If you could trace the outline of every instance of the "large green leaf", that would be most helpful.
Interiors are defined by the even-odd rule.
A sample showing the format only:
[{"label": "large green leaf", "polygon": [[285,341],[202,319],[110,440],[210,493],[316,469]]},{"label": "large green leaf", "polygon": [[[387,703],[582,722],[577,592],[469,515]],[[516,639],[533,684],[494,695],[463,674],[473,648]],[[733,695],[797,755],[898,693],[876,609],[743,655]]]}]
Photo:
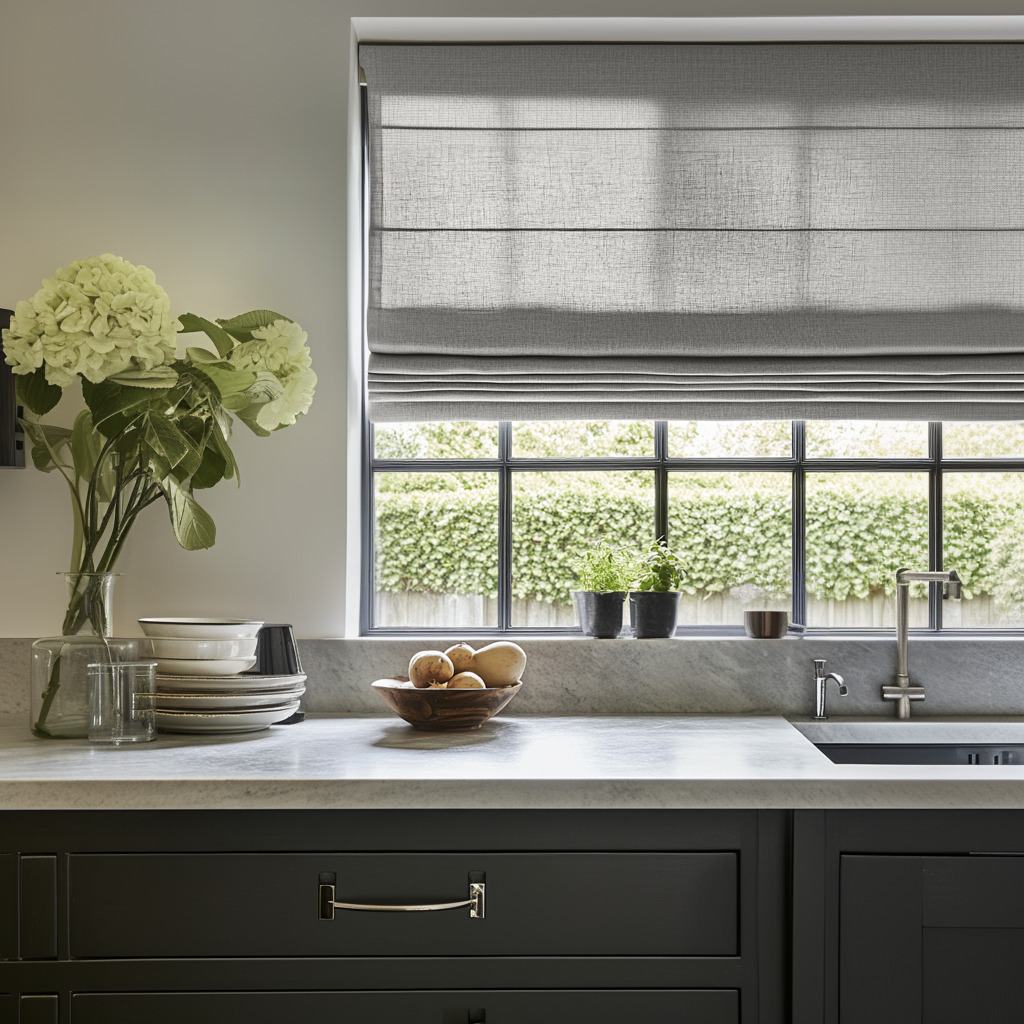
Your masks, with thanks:
[{"label": "large green leaf", "polygon": [[222,357],[229,355],[235,345],[235,339],[221,327],[210,321],[191,313],[185,313],[178,317],[183,326],[182,333],[188,333],[203,332],[211,339]]},{"label": "large green leaf", "polygon": [[186,477],[198,470],[202,461],[202,453],[192,440],[171,420],[161,414],[151,411],[148,416],[147,442],[156,453],[163,458],[176,474]]},{"label": "large green leaf", "polygon": [[260,405],[251,405],[240,410],[236,410],[235,414],[239,420],[243,423],[255,434],[260,437],[269,437],[272,432],[267,430],[258,423],[256,418],[261,407]]},{"label": "large green leaf", "polygon": [[173,386],[178,378],[178,372],[170,366],[159,366],[149,370],[137,369],[124,370],[107,378],[107,379],[127,386],[154,389],[166,389]]},{"label": "large green leaf", "polygon": [[33,444],[31,455],[34,464],[40,471],[49,472],[56,468],[54,458],[62,448],[70,443],[72,431],[67,428],[20,419],[20,425]]},{"label": "large green leaf", "polygon": [[[226,407],[230,408],[235,396],[243,395],[255,382],[257,378],[255,374],[249,371],[241,371],[233,368],[225,369],[220,366],[208,365],[203,366],[203,371],[216,385]],[[243,404],[250,404],[251,400],[245,399]]]},{"label": "large green leaf", "polygon": [[221,401],[220,392],[216,384],[205,371],[194,366],[189,366],[182,372],[181,382],[188,388],[196,392],[208,401],[213,409],[219,408]]},{"label": "large green leaf", "polygon": [[197,416],[187,415],[175,419],[176,425],[191,441],[200,450],[206,442],[207,434],[207,425],[205,420]]},{"label": "large green leaf", "polygon": [[155,479],[160,480],[176,479],[173,469],[164,457],[160,455],[157,451],[146,445],[144,452],[144,456],[150,468],[152,474]]},{"label": "large green leaf", "polygon": [[167,499],[172,526],[180,546],[187,550],[198,550],[212,547],[216,537],[216,527],[211,517],[198,503],[191,493],[170,477],[161,482],[161,486]]},{"label": "large green leaf", "polygon": [[203,489],[213,487],[225,477],[226,461],[215,446],[211,444],[204,449],[201,467],[192,475],[192,484],[195,489]]},{"label": "large green leaf", "polygon": [[[71,434],[70,446],[77,476],[85,481],[92,478],[102,451],[104,440],[101,434],[94,428],[90,411],[86,408],[77,415]],[[108,502],[112,499],[115,483],[114,469],[109,458],[105,457],[95,479],[95,492],[98,499],[103,502]]]},{"label": "large green leaf", "polygon": [[235,479],[238,486],[241,486],[240,471],[229,444],[232,423],[230,415],[223,410],[218,410],[213,420],[210,442],[225,461],[224,479]]},{"label": "large green leaf", "polygon": [[218,318],[217,322],[222,328],[239,341],[244,343],[251,340],[253,331],[268,326],[277,320],[281,320],[291,323],[290,318],[269,310],[253,310],[227,320]]},{"label": "large green leaf", "polygon": [[40,367],[31,374],[16,376],[16,394],[21,403],[32,412],[41,416],[53,409],[59,402],[63,392],[61,388],[48,382],[45,377],[45,367]]},{"label": "large green leaf", "polygon": [[211,363],[217,363],[221,362],[223,358],[220,354],[201,347],[186,347],[186,354],[188,358],[193,364],[200,365]]},{"label": "large green leaf", "polygon": [[105,436],[109,438],[120,432],[147,407],[166,395],[166,389],[156,390],[122,386],[108,379],[96,385],[83,379],[82,390],[86,403],[91,412],[94,426]]}]

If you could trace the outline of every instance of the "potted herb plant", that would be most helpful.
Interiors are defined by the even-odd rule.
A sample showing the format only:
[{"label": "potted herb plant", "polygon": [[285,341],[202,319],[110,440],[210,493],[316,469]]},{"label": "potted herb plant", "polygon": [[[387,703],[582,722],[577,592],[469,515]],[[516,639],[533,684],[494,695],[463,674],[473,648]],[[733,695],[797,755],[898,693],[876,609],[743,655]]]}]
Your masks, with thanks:
[{"label": "potted herb plant", "polygon": [[620,635],[623,623],[623,612],[627,589],[632,576],[632,558],[627,551],[603,545],[586,552],[574,567],[580,589],[571,591],[580,625],[585,635],[595,638],[614,638]]},{"label": "potted herb plant", "polygon": [[679,557],[669,549],[665,541],[655,541],[636,563],[634,578],[629,596],[631,633],[638,639],[671,637],[675,632],[680,594],[678,588],[686,575],[684,566]]}]

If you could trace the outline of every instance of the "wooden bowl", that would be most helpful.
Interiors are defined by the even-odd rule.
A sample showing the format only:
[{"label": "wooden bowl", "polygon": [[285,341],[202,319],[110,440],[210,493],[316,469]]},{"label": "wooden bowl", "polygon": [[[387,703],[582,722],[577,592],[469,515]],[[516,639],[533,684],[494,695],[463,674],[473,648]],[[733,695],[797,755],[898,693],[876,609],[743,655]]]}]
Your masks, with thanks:
[{"label": "wooden bowl", "polygon": [[397,679],[379,679],[371,685],[400,717],[417,729],[436,731],[465,731],[479,728],[507,705],[521,688],[521,683],[502,688],[468,689],[418,689],[410,682]]}]

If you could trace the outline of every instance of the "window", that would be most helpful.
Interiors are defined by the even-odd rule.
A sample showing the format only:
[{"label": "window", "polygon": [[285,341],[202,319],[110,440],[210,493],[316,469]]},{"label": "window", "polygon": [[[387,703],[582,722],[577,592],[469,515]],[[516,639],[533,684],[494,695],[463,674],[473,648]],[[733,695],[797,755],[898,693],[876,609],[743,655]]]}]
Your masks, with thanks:
[{"label": "window", "polygon": [[[799,629],[891,629],[894,573],[900,567],[956,568],[965,582],[963,601],[943,602],[936,588],[912,590],[911,625],[917,629],[1013,629],[1024,624],[1024,560],[1013,543],[1024,525],[1023,299],[1016,287],[1022,214],[1011,172],[1024,103],[1019,44],[695,43],[680,44],[359,44],[364,110],[363,194],[365,397],[363,632],[573,631],[573,563],[598,541],[638,549],[664,536],[689,567],[679,629],[738,631],[744,609],[788,608]],[[889,422],[903,416],[1006,422]]]},{"label": "window", "polygon": [[367,518],[364,632],[577,631],[571,600],[574,560],[597,541],[638,549],[663,535],[689,566],[678,631],[739,631],[744,608],[789,609],[792,621],[809,629],[888,630],[894,626],[893,575],[899,567],[956,568],[966,584],[962,601],[947,601],[921,587],[911,593],[911,626],[921,629],[1009,629],[1024,626],[1024,432],[1019,423],[822,422],[547,422],[366,424],[371,440],[367,463]]}]

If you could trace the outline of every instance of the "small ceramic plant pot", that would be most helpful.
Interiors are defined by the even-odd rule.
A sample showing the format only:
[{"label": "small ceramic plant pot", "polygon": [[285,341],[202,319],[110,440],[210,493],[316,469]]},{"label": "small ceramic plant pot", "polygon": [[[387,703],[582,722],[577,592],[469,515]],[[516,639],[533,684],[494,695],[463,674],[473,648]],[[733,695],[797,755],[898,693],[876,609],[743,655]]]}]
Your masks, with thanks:
[{"label": "small ceramic plant pot", "polygon": [[678,591],[659,592],[653,591],[630,591],[629,596],[631,634],[638,639],[663,638],[671,637],[675,633],[680,595]]},{"label": "small ceramic plant pot", "polygon": [[579,623],[585,635],[594,638],[617,638],[622,630],[626,591],[607,592],[571,591]]}]

